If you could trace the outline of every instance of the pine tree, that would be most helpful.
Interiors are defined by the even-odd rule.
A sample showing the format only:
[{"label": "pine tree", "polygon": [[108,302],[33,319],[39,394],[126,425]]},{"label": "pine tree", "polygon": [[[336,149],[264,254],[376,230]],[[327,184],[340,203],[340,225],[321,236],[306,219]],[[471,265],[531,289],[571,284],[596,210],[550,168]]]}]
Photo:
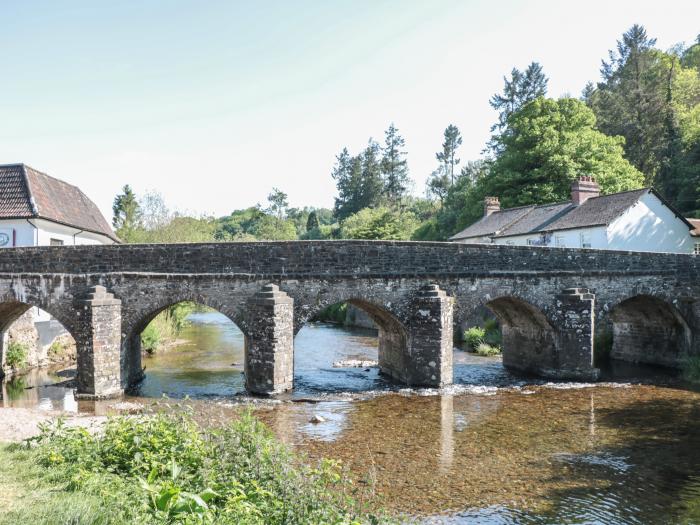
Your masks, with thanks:
[{"label": "pine tree", "polygon": [[320,227],[320,222],[317,214],[315,210],[312,210],[309,214],[307,220],[306,227],[306,231],[309,232],[316,230]]},{"label": "pine tree", "polygon": [[402,136],[398,133],[398,129],[392,123],[385,133],[385,145],[382,151],[383,155],[381,161],[381,169],[384,181],[384,191],[390,205],[397,206],[408,190],[409,182],[408,170],[405,147],[405,141]]},{"label": "pine tree", "polygon": [[443,148],[441,152],[436,153],[436,159],[443,164],[443,175],[447,177],[450,185],[454,185],[455,175],[455,167],[459,164],[460,159],[456,157],[457,150],[462,143],[462,138],[458,128],[454,125],[450,124],[444,131],[444,141],[442,145]]},{"label": "pine tree", "polygon": [[532,62],[523,73],[515,67],[511,72],[511,78],[504,77],[504,86],[502,94],[495,94],[490,100],[490,105],[499,112],[498,121],[492,127],[491,131],[501,133],[506,129],[508,117],[527,103],[540,97],[546,96],[548,80],[544,73],[541,65],[536,62]]},{"label": "pine tree", "polygon": [[141,211],[136,196],[128,183],[122,190],[123,193],[116,196],[113,203],[113,218],[112,223],[118,237],[126,242],[132,242],[134,235],[140,224]]}]

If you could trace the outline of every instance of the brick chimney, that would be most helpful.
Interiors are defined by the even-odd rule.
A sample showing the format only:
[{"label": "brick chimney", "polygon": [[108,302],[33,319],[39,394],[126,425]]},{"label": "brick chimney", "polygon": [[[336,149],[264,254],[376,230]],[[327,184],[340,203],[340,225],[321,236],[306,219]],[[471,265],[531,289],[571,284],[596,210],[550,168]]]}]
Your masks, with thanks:
[{"label": "brick chimney", "polygon": [[590,198],[600,196],[600,189],[598,185],[595,181],[592,176],[581,176],[578,180],[573,183],[571,189],[571,198],[572,202],[576,207],[586,202]]},{"label": "brick chimney", "polygon": [[500,211],[500,206],[499,197],[487,196],[484,200],[484,218],[492,214],[492,213]]}]

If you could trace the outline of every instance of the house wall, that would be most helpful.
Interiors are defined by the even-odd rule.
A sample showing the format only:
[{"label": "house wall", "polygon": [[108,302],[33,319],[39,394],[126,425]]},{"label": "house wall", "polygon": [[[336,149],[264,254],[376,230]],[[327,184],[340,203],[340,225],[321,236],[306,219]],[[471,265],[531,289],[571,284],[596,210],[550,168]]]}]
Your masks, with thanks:
[{"label": "house wall", "polygon": [[658,252],[683,253],[693,253],[693,242],[688,226],[667,207],[653,193],[645,193],[635,205],[631,207],[609,225],[607,233],[610,249],[621,250]]},{"label": "house wall", "polygon": [[113,240],[106,236],[90,232],[84,232],[77,228],[62,225],[41,219],[15,219],[13,220],[0,220],[0,233],[6,233],[10,238],[9,244],[3,247],[12,247],[12,240],[14,231],[14,246],[42,246],[51,244],[51,239],[61,240],[64,245],[81,245],[114,244]]},{"label": "house wall", "polygon": [[[598,226],[600,227],[581,228],[557,231],[546,237],[546,242],[538,246],[576,248],[581,248],[581,235],[584,234],[590,238],[590,248],[597,249],[608,249],[608,240],[605,226]],[[528,235],[523,235],[499,238],[494,238],[495,244],[503,245],[510,244],[508,245],[524,246],[528,245],[528,238],[539,241],[543,238],[538,234],[530,234]],[[557,238],[560,238],[560,244],[557,244]]]},{"label": "house wall", "polygon": [[465,244],[492,244],[492,239],[488,236],[482,236],[480,237],[475,237],[460,239],[454,242]]}]

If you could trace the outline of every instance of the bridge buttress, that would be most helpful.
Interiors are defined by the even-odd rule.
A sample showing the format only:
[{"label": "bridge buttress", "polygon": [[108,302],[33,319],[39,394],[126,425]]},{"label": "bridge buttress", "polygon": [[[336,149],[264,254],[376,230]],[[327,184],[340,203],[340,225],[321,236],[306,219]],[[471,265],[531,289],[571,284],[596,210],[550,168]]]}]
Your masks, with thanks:
[{"label": "bridge buttress", "polygon": [[556,296],[556,307],[555,314],[558,319],[558,331],[557,344],[558,366],[550,375],[554,377],[566,379],[591,380],[597,379],[600,374],[600,370],[594,367],[595,295],[586,288],[568,288]]},{"label": "bridge buttress", "polygon": [[102,286],[94,286],[87,297],[82,301],[75,336],[77,348],[77,388],[76,397],[83,399],[101,399],[120,396],[123,391],[121,385],[121,301],[115,297]]},{"label": "bridge buttress", "polygon": [[409,334],[408,362],[404,364],[404,373],[391,374],[412,386],[440,387],[451,384],[453,380],[453,323],[454,299],[448,295],[435,284],[423,287],[413,301],[410,321],[408,326]]},{"label": "bridge buttress", "polygon": [[248,329],[246,334],[245,369],[246,388],[251,392],[257,394],[270,395],[293,389],[293,299],[273,284],[268,284],[248,301]]}]

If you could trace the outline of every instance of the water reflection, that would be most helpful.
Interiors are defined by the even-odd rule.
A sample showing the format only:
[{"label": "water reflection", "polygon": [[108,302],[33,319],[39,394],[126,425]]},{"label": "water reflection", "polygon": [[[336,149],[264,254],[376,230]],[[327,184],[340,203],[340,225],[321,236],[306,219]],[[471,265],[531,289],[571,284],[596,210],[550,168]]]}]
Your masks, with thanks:
[{"label": "water reflection", "polygon": [[[333,361],[349,359],[376,360],[377,350],[374,333],[324,325],[311,325],[300,332],[295,341],[295,393],[281,400],[256,404],[256,414],[267,422],[280,439],[306,453],[312,459],[327,457],[339,459],[358,480],[369,481],[378,500],[392,510],[403,512],[424,523],[457,524],[564,524],[573,523],[630,524],[700,523],[700,394],[683,388],[664,370],[625,366],[607,370],[608,376],[625,377],[624,382],[598,384],[554,383],[512,375],[502,367],[499,358],[482,358],[455,351],[455,386],[440,390],[407,390],[383,381],[375,368],[333,369]],[[241,406],[232,402],[243,390],[243,336],[227,318],[216,313],[194,314],[194,324],[181,335],[190,341],[180,348],[145,359],[146,377],[139,390],[142,402],[165,393],[176,398],[191,397],[198,418],[209,425],[224,422],[237,414]],[[38,371],[2,384],[2,405],[65,410],[108,411],[108,403],[76,404],[72,394],[74,370]],[[634,384],[639,379],[656,384]],[[355,394],[366,390],[373,393],[361,396]]]}]

